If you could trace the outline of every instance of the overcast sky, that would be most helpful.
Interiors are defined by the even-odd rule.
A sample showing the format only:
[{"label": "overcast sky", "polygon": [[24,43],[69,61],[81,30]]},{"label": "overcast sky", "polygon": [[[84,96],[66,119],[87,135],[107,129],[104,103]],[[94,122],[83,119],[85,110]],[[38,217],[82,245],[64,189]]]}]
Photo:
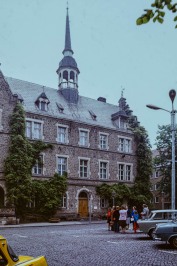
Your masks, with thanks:
[{"label": "overcast sky", "polygon": [[[174,14],[168,14],[163,25],[152,22],[142,26],[136,26],[136,19],[143,13],[143,9],[150,8],[151,0],[72,0],[68,0],[72,48],[80,71],[79,80],[79,95],[96,99],[100,96],[105,97],[108,103],[117,104],[120,97],[122,88],[124,88],[124,96],[133,112],[149,134],[151,144],[155,144],[156,133],[159,125],[170,124],[170,114],[164,111],[154,111],[146,108],[146,104],[155,104],[171,111],[171,102],[168,94],[170,89],[177,89],[177,30],[173,21]],[[67,1],[63,0],[0,0],[0,58],[1,68],[3,75],[28,81],[57,89],[58,81],[56,72],[59,62],[63,57],[62,52],[64,48],[66,9]],[[177,97],[174,105],[177,109]]]}]

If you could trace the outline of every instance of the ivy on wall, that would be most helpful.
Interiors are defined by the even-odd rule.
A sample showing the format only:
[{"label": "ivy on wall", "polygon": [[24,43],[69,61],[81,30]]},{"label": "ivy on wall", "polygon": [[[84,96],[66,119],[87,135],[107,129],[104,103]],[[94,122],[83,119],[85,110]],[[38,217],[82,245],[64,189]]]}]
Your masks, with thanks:
[{"label": "ivy on wall", "polygon": [[59,202],[63,193],[66,191],[66,177],[61,177],[55,174],[53,179],[45,181],[40,180],[36,181],[32,179],[32,168],[36,162],[39,158],[40,152],[53,147],[49,144],[46,144],[42,141],[37,141],[31,142],[26,138],[25,133],[25,113],[23,107],[21,103],[17,103],[15,107],[12,115],[10,121],[10,139],[9,152],[4,165],[5,178],[7,191],[7,200],[9,205],[14,205],[16,209],[16,214],[21,217],[26,211],[26,206],[30,201],[35,199],[36,203],[38,207],[38,211],[46,214],[48,210],[51,214],[56,208],[56,206]]}]

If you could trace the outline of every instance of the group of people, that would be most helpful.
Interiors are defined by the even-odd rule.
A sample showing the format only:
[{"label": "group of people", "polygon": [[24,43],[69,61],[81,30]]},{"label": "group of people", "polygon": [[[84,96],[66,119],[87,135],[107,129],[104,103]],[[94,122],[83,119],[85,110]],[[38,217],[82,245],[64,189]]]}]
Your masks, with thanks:
[{"label": "group of people", "polygon": [[133,223],[133,229],[135,234],[139,228],[138,224],[138,220],[140,217],[141,214],[141,219],[146,219],[149,215],[149,210],[147,205],[145,204],[143,204],[143,209],[140,215],[139,215],[135,205],[132,209],[131,211],[126,205],[126,208],[123,204],[121,207],[117,206],[113,206],[112,208],[108,208],[107,216],[108,230],[111,230],[117,233],[120,232],[124,234],[127,228],[128,230],[131,222]]}]

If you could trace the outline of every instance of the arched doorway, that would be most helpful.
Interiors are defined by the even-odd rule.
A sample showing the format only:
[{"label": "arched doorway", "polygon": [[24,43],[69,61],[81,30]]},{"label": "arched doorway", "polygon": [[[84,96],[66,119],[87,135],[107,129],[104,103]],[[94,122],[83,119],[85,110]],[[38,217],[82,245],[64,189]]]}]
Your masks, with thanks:
[{"label": "arched doorway", "polygon": [[4,191],[2,187],[0,187],[0,207],[4,207]]},{"label": "arched doorway", "polygon": [[81,218],[82,217],[88,217],[88,194],[85,192],[80,192],[78,200],[79,200],[79,205],[78,212]]}]

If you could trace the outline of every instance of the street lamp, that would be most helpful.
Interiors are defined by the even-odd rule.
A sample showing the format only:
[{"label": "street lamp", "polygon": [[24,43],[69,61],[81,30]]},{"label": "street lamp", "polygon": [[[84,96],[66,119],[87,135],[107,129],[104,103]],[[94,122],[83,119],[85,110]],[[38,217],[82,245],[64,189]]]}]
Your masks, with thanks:
[{"label": "street lamp", "polygon": [[164,191],[162,191],[161,194],[161,199],[162,207],[162,211],[164,208]]},{"label": "street lamp", "polygon": [[115,205],[115,200],[116,192],[114,191],[112,191],[113,204],[114,207]]},{"label": "street lamp", "polygon": [[171,100],[172,104],[172,109],[173,110],[169,111],[163,108],[153,105],[145,105],[149,108],[155,110],[163,110],[170,113],[171,115],[171,123],[172,141],[172,162],[171,179],[171,209],[175,209],[175,116],[176,110],[174,110],[174,108],[173,103],[176,95],[176,91],[172,89],[172,90],[169,91],[169,96]]},{"label": "street lamp", "polygon": [[88,192],[89,204],[89,224],[91,224],[91,198],[92,192],[90,191]]}]

